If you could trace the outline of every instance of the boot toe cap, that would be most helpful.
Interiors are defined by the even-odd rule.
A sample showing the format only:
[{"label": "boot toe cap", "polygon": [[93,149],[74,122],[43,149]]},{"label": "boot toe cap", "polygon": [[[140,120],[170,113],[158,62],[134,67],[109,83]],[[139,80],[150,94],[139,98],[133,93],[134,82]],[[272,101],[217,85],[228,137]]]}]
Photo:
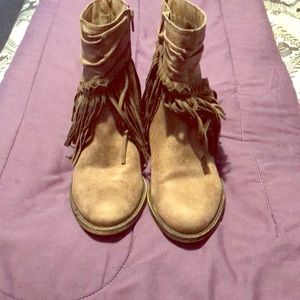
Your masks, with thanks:
[{"label": "boot toe cap", "polygon": [[137,208],[142,200],[143,190],[143,184],[142,180],[138,180],[134,188],[128,188],[128,185],[121,182],[117,182],[110,181],[109,184],[103,185],[97,183],[91,183],[91,186],[78,187],[72,188],[72,195],[77,208],[81,216],[87,221],[98,227],[106,228],[118,225],[130,218]]},{"label": "boot toe cap", "polygon": [[156,205],[154,205],[156,212],[164,224],[172,230],[179,233],[190,235],[199,234],[207,229],[214,222],[219,209],[222,197],[222,189],[220,185],[208,184],[181,186],[177,184],[172,184],[172,188],[171,185],[159,193],[159,197],[158,201],[155,201]]}]

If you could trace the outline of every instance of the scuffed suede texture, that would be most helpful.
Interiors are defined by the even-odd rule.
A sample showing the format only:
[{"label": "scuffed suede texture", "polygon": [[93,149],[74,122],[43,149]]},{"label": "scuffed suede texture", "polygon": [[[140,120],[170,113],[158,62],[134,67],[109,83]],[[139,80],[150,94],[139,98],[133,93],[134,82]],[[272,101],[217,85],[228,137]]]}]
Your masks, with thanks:
[{"label": "scuffed suede texture", "polygon": [[96,127],[95,135],[92,143],[84,149],[74,169],[72,188],[72,193],[76,204],[83,217],[95,225],[104,226],[113,226],[118,224],[130,217],[137,207],[142,199],[144,187],[141,170],[139,153],[136,147],[132,142],[128,141],[126,156],[126,164],[121,164],[124,139],[118,131],[110,108],[106,107],[103,111]]},{"label": "scuffed suede texture", "polygon": [[[172,1],[164,1],[162,12],[162,24],[155,54],[146,84],[146,90],[143,96],[146,108],[147,122],[151,123],[149,138],[152,157],[151,162],[151,183],[150,206],[153,210],[153,215],[163,227],[171,228],[167,232],[174,231],[178,233],[186,234],[186,240],[195,240],[191,235],[199,234],[199,239],[203,238],[202,234],[206,231],[212,230],[214,224],[224,206],[223,201],[224,197],[222,185],[214,159],[209,152],[211,143],[210,138],[214,137],[214,144],[218,145],[220,126],[216,126],[220,115],[225,115],[215,99],[215,94],[209,89],[207,79],[202,79],[199,63],[202,55],[206,24],[206,16],[204,12],[187,1],[183,0]],[[150,106],[158,106],[157,112]],[[156,115],[152,117],[153,111]]]},{"label": "scuffed suede texture", "polygon": [[[127,223],[131,224],[130,219],[136,211],[144,200],[145,188],[140,165],[140,155],[136,145],[128,137],[140,129],[135,127],[133,132],[128,126],[128,113],[133,117],[134,123],[141,126],[139,105],[141,98],[139,83],[132,65],[130,43],[130,12],[127,6],[120,0],[112,2],[104,0],[99,2],[95,1],[86,7],[80,17],[81,30],[83,75],[75,98],[72,125],[65,145],[74,145],[75,149],[72,161],[75,166],[72,182],[71,196],[72,206],[76,216],[90,223],[85,229],[98,234],[112,234],[127,229]],[[115,226],[121,227],[116,232]],[[94,228],[98,228],[96,233]],[[126,226],[121,224],[125,222]]]},{"label": "scuffed suede texture", "polygon": [[[223,148],[216,162],[223,178],[226,195],[226,207],[222,222],[212,236],[204,243],[181,246],[166,239],[155,223],[147,206],[134,228],[117,237],[96,238],[89,235],[78,226],[69,205],[70,184],[73,172],[72,163],[66,158],[73,150],[62,145],[69,127],[74,95],[83,70],[80,62],[79,15],[89,0],[42,0],[38,6],[24,38],[0,87],[0,299],[87,300],[148,300],[159,299],[170,300],[221,299],[300,300],[300,225],[299,221],[300,209],[300,124],[299,105],[289,76],[278,52],[262,0],[194,0],[207,14],[205,47],[201,61],[202,77],[208,77],[212,88],[218,91],[219,99],[228,117],[222,125],[221,142]],[[132,56],[143,87],[150,67],[161,18],[161,0],[128,0],[135,14],[135,31],[132,35]]]},{"label": "scuffed suede texture", "polygon": [[209,174],[204,174],[202,168],[200,159],[203,153],[203,148],[201,144],[197,130],[174,114],[164,107],[161,103],[152,123],[150,129],[151,165],[151,202],[160,218],[170,227],[174,230],[183,233],[195,234],[200,232],[206,228],[212,221],[216,213],[220,203],[222,195],[222,187],[218,172],[215,165],[214,159],[210,156],[208,162],[209,170]]},{"label": "scuffed suede texture", "polygon": [[95,137],[93,141],[81,154],[80,158],[75,166],[73,178],[72,191],[75,202],[82,215],[89,221],[95,224],[105,226],[111,226],[116,225],[127,219],[134,211],[140,202],[142,198],[144,188],[141,170],[139,153],[135,146],[132,142],[128,142],[126,157],[126,164],[121,164],[124,139],[118,131],[110,111],[107,107],[103,112],[96,127]]}]

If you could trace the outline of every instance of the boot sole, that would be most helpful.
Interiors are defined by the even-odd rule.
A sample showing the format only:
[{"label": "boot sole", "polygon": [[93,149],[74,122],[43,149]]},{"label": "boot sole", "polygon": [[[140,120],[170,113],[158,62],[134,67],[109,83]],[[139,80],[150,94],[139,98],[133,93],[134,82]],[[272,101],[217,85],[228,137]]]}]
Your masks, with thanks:
[{"label": "boot sole", "polygon": [[143,185],[144,187],[142,196],[140,201],[137,207],[133,213],[124,221],[116,225],[107,227],[94,224],[84,218],[81,214],[76,204],[72,195],[71,188],[70,193],[70,202],[73,213],[77,221],[82,228],[90,233],[103,236],[112,235],[119,233],[127,229],[135,223],[144,206],[148,192],[148,185],[146,180],[143,176]]},{"label": "boot sole", "polygon": [[155,211],[155,210],[151,203],[150,189],[148,189],[147,196],[147,201],[152,215],[154,219],[158,226],[165,235],[169,238],[178,242],[185,243],[192,243],[200,241],[210,236],[213,232],[221,218],[223,214],[225,206],[225,196],[224,189],[222,183],[222,195],[220,203],[216,213],[210,224],[204,229],[197,233],[189,234],[185,234],[177,231],[169,227],[159,216]]}]

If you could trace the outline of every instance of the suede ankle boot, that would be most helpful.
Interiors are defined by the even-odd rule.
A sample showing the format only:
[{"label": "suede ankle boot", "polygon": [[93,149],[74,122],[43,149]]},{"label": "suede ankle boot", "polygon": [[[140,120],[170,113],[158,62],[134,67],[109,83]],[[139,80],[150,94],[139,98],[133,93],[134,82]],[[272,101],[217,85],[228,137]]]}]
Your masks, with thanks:
[{"label": "suede ankle boot", "polygon": [[149,157],[146,146],[144,129],[141,119],[141,111],[140,107],[141,97],[140,85],[131,56],[130,31],[133,15],[127,4],[120,0],[104,0],[93,2],[85,8],[80,17],[82,50],[81,60],[83,67],[83,72],[74,101],[72,124],[65,145],[75,147],[72,159],[74,170],[72,181],[70,201],[72,209],[77,220],[84,229],[92,233],[100,235],[111,235],[125,230],[136,221],[146,199],[147,185],[142,175],[141,168],[141,159],[146,161]]},{"label": "suede ankle boot", "polygon": [[162,14],[162,21],[156,50],[147,80],[143,101],[146,131],[149,136],[151,152],[151,186],[148,198],[148,204],[155,220],[163,232],[169,237],[180,242],[193,242],[198,241],[208,236],[216,226],[223,212],[225,201],[223,186],[216,167],[214,157],[217,153],[220,133],[220,119],[226,116],[217,101],[217,95],[210,87],[207,79],[202,78],[199,63],[202,55],[206,24],[206,15],[200,8],[185,0],[164,0]]}]

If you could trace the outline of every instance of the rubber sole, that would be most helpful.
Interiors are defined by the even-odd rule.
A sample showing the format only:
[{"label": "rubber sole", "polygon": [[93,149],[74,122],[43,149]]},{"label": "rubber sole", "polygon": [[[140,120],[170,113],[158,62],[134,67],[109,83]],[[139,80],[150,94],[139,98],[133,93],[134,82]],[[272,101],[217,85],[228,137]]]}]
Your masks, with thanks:
[{"label": "rubber sole", "polygon": [[150,189],[148,189],[147,196],[147,201],[152,215],[155,221],[162,232],[169,238],[178,242],[185,243],[191,243],[198,242],[210,236],[214,230],[216,226],[220,220],[223,214],[225,206],[225,197],[224,188],[222,188],[222,197],[219,206],[215,215],[210,224],[206,228],[201,231],[197,233],[191,234],[187,234],[176,231],[168,226],[159,216],[156,212],[151,202]]},{"label": "rubber sole", "polygon": [[84,218],[81,214],[73,198],[71,190],[70,191],[70,202],[73,213],[77,221],[82,228],[90,233],[103,236],[112,235],[119,233],[127,229],[135,223],[146,201],[146,197],[148,193],[148,186],[147,182],[145,178],[143,178],[143,185],[144,187],[142,196],[140,201],[137,207],[133,213],[124,221],[116,225],[108,227],[100,226],[92,223]]}]

